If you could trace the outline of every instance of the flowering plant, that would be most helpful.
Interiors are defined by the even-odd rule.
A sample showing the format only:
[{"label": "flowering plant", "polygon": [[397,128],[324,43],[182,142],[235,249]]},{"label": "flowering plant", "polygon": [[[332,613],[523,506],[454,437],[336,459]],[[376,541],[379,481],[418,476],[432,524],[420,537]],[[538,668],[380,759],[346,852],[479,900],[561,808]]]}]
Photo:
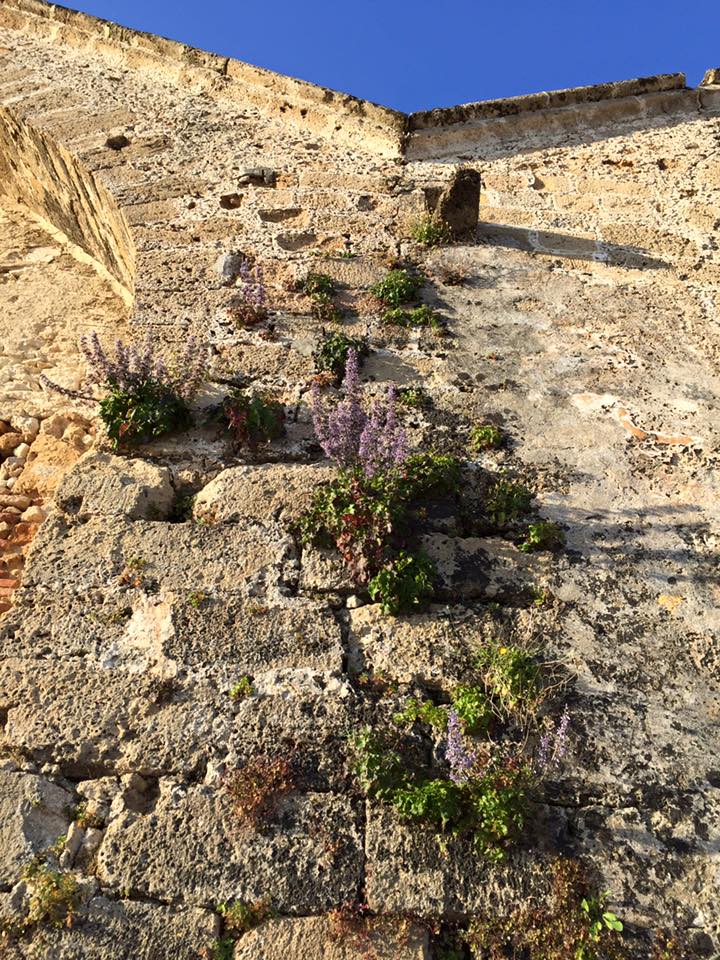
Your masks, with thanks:
[{"label": "flowering plant", "polygon": [[[151,331],[147,333],[144,343],[139,347],[116,340],[113,357],[108,353],[100,342],[97,332],[81,338],[80,347],[87,364],[86,387],[98,387],[106,394],[98,399],[100,416],[115,446],[140,442],[156,437],[171,430],[185,428],[191,424],[189,403],[197,392],[206,374],[207,352],[193,337],[189,338],[182,354],[170,368],[164,358],[157,352]],[[40,380],[46,387],[71,398],[92,401],[96,397],[60,386],[43,374]]]}]

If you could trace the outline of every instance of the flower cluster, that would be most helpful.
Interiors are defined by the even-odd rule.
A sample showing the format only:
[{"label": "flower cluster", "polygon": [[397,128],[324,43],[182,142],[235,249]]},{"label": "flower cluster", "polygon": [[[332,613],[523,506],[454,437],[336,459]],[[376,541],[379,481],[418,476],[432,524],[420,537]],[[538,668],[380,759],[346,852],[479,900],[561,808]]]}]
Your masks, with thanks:
[{"label": "flower cluster", "polygon": [[535,758],[535,771],[538,776],[543,776],[549,772],[558,765],[566,753],[568,745],[568,733],[570,721],[570,715],[566,705],[557,727],[545,732],[540,739]]},{"label": "flower cluster", "polygon": [[262,268],[259,264],[252,265],[248,258],[242,258],[238,274],[240,285],[239,295],[229,310],[230,315],[242,326],[251,325],[266,319],[268,314],[267,293]]},{"label": "flower cluster", "polygon": [[[192,336],[188,339],[182,354],[173,364],[170,371],[162,356],[157,354],[152,332],[148,330],[144,343],[139,347],[116,340],[113,359],[102,345],[96,331],[80,339],[80,347],[87,364],[86,384],[133,394],[151,382],[162,387],[187,402],[196,394],[206,375],[207,363],[207,352]],[[69,390],[55,383],[43,374],[40,379],[46,387],[68,396],[80,399],[93,399],[80,393]]]},{"label": "flower cluster", "polygon": [[363,392],[359,377],[359,358],[356,350],[351,349],[348,354],[343,384],[344,398],[331,409],[327,408],[321,397],[319,384],[313,383],[313,421],[316,435],[325,453],[343,468],[360,467],[365,476],[371,477],[404,461],[408,455],[406,434],[397,421],[395,388],[391,386],[385,398],[375,402],[369,415],[362,404]]},{"label": "flower cluster", "polygon": [[455,709],[450,709],[448,713],[446,743],[446,758],[450,767],[449,779],[456,784],[460,784],[469,780],[472,775],[472,770],[478,759],[477,753],[466,748],[464,742],[462,727],[458,714]]}]

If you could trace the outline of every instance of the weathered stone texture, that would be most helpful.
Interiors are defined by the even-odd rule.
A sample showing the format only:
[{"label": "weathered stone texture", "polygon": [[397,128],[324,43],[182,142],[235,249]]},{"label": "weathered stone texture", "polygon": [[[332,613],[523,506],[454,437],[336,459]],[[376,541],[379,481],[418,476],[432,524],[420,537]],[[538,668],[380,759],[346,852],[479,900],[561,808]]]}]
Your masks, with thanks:
[{"label": "weathered stone texture", "polygon": [[[364,897],[377,913],[457,921],[500,915],[546,894],[549,862],[558,854],[583,857],[626,925],[632,956],[646,960],[654,928],[684,931],[693,955],[713,957],[720,946],[717,877],[720,685],[718,582],[718,250],[720,102],[715,69],[695,91],[678,74],[425,112],[411,117],[34,0],[4,0],[0,5],[0,529],[0,914],[11,917],[22,897],[21,870],[68,832],[62,863],[82,880],[84,899],[72,930],[44,930],[10,947],[12,960],[43,944],[57,960],[197,957],[224,933],[217,903],[269,899],[281,916],[238,938],[235,959],[314,956],[358,960],[366,947],[334,938],[326,912]],[[411,694],[446,702],[454,687],[476,677],[475,652],[486,643],[524,645],[548,659],[564,684],[542,709],[568,702],[572,718],[568,760],[531,806],[527,828],[507,862],[491,865],[462,838],[437,835],[360,796],[346,737],[367,722],[384,727]],[[322,324],[296,283],[312,270],[335,278],[344,332],[370,339],[363,374],[377,396],[388,383],[425,386],[429,404],[402,412],[412,442],[468,459],[458,493],[418,517],[419,541],[438,567],[434,604],[414,616],[384,617],[332,549],[300,545],[294,525],[316,489],[334,475],[313,436],[310,387]],[[97,328],[104,344],[129,332],[153,330],[166,350],[195,334],[213,347],[209,382],[194,407],[195,427],[121,457],[102,450],[92,408],[42,389],[41,372],[73,389],[82,386],[78,336]],[[255,756],[292,755],[296,786],[260,830],[241,830],[230,809],[226,778]],[[368,290],[400,256],[416,259],[427,277],[420,298],[444,316],[448,333],[390,328]],[[206,421],[233,383],[273,395],[285,408],[286,436],[249,451]],[[485,512],[487,482],[505,472],[532,488],[537,516],[560,523],[567,547],[554,553],[520,550],[527,516],[494,530]],[[240,257],[256,258],[265,272],[272,315],[266,325],[239,327],[232,316]],[[407,223],[430,208],[448,218],[459,242],[427,252],[406,237]],[[382,928],[371,949],[398,959],[434,956],[423,929]],[[470,453],[470,427],[483,421],[503,428],[501,449]],[[417,761],[444,764],[441,741],[417,735],[409,749]],[[92,822],[78,823],[80,800]]]}]

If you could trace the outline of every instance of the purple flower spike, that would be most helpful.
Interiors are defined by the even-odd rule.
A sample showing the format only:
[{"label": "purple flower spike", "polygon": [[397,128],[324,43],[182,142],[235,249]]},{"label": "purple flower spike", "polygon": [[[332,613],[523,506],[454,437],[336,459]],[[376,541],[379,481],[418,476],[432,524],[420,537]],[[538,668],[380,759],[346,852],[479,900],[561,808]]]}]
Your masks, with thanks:
[{"label": "purple flower spike", "polygon": [[446,748],[446,758],[450,766],[450,780],[456,784],[464,783],[472,777],[472,769],[477,762],[478,756],[476,752],[467,750],[464,744],[462,729],[458,715],[455,710],[450,709],[448,713]]}]

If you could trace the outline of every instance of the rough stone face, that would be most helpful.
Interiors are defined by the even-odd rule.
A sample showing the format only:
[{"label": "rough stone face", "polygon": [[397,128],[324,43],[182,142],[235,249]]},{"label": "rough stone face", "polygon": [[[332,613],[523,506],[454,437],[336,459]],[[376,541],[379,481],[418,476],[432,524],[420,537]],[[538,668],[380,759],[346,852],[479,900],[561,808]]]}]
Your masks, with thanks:
[{"label": "rough stone face", "polygon": [[448,224],[454,237],[460,237],[467,234],[475,229],[478,223],[480,200],[480,172],[471,168],[460,169],[455,173],[450,184],[443,190],[439,198],[436,210],[439,217]]},{"label": "rough stone face", "polygon": [[186,524],[166,524],[112,517],[95,517],[82,525],[73,525],[60,516],[48,518],[33,546],[33,563],[25,578],[25,585],[44,583],[72,595],[103,588],[106,584],[148,586],[152,589],[213,594],[219,590],[239,595],[254,596],[262,589],[280,589],[285,581],[292,578],[295,552],[292,540],[277,524],[263,525],[251,522],[224,528]]},{"label": "rough stone face", "polygon": [[[69,835],[62,861],[84,884],[84,921],[10,950],[68,958],[196,956],[224,933],[213,914],[217,902],[270,897],[281,916],[237,941],[236,953],[358,956],[356,945],[330,943],[324,913],[363,896],[377,911],[413,912],[448,923],[504,914],[531,898],[543,904],[551,860],[558,854],[584,859],[622,920],[633,960],[647,960],[658,926],[685,933],[691,957],[717,955],[718,717],[720,713],[720,608],[718,604],[718,249],[720,98],[714,72],[694,91],[679,74],[467,105],[407,116],[34,0],[0,2],[0,498],[0,763],[11,782],[0,803],[0,838],[12,876],[0,876],[0,913],[13,912],[23,894],[12,873],[52,831]],[[484,644],[529,646],[567,681],[542,705],[549,721],[570,708],[570,742],[565,762],[531,800],[527,829],[502,865],[489,864],[463,840],[402,821],[387,806],[364,800],[351,770],[347,735],[368,722],[383,731],[410,694],[445,703],[455,684],[479,681],[475,652]],[[326,473],[312,429],[310,389],[322,324],[297,282],[318,269],[334,278],[345,331],[372,346],[362,372],[375,395],[390,382],[428,390],[424,409],[401,408],[411,443],[470,459],[456,495],[421,512],[411,547],[424,547],[439,568],[433,605],[412,617],[383,618],[333,551],[301,549],[290,526]],[[78,339],[95,328],[104,344],[149,330],[169,355],[194,335],[212,346],[211,381],[196,400],[193,428],[141,447],[127,460],[98,453],[62,483],[61,508],[37,527],[62,474],[103,435],[92,408],[42,386],[41,373],[72,390],[84,386]],[[266,827],[247,837],[230,821],[224,777],[257,755],[281,750],[296,755],[297,788]],[[240,449],[205,419],[235,384],[275,397],[287,410],[286,436],[254,450]],[[389,329],[368,290],[396,259],[408,256],[424,271],[421,301],[443,312],[448,332]],[[237,247],[264,268],[271,315],[257,326],[239,327],[232,314]],[[533,509],[500,532],[489,527],[483,492],[503,473],[533,489]],[[428,204],[468,238],[427,252],[402,234]],[[561,523],[566,549],[525,554],[518,549],[530,521]],[[440,741],[415,729],[408,743],[409,760],[445,770]],[[195,522],[168,523],[170,472],[178,491],[199,492]],[[470,429],[481,422],[503,428],[501,448],[470,453]],[[70,827],[49,794],[89,806]],[[408,949],[384,931],[391,957]],[[48,808],[34,806],[35,789],[48,793]]]},{"label": "rough stone face", "polygon": [[241,466],[224,471],[202,489],[195,499],[193,510],[195,516],[215,522],[236,522],[246,519],[266,521],[277,520],[287,523],[295,522],[309,506],[315,489],[322,483],[331,479],[336,472],[333,468],[320,465],[298,465],[265,464],[257,466]]},{"label": "rough stone face", "polygon": [[25,466],[13,488],[18,493],[34,493],[44,499],[53,495],[63,477],[77,461],[81,452],[73,445],[50,435],[41,435],[34,441]]},{"label": "rough stone face", "polygon": [[[73,802],[72,793],[44,778],[25,773],[4,769],[0,773],[0,834],[4,838],[0,854],[0,886],[8,886],[19,878],[20,871],[36,854],[40,854],[55,843],[58,837],[64,835],[70,821],[70,808]],[[5,700],[0,694],[0,703]]]},{"label": "rough stone face", "polygon": [[235,949],[234,960],[306,960],[311,957],[322,957],[328,960],[360,960],[369,956],[382,960],[424,960],[428,957],[426,932],[401,921],[388,921],[380,925],[378,930],[351,931],[344,936],[335,933],[326,918],[301,918],[272,920],[241,938]]},{"label": "rough stone face", "polygon": [[32,935],[29,942],[17,945],[17,954],[10,954],[11,960],[36,957],[38,948],[45,950],[45,956],[54,960],[122,960],[131,957],[135,960],[196,960],[201,950],[210,946],[217,936],[217,917],[213,913],[194,908],[178,908],[123,900],[117,901],[97,895],[80,911],[72,928],[68,930],[40,929]]},{"label": "rough stone face", "polygon": [[172,508],[174,493],[168,469],[157,467],[140,459],[130,460],[103,453],[90,453],[80,459],[73,469],[64,477],[56,493],[55,502],[60,509],[69,515],[78,519],[86,519],[93,515],[110,516],[124,516],[130,519],[158,520],[165,519]]},{"label": "rough stone face", "polygon": [[[363,854],[357,814],[347,799],[329,794],[309,794],[286,799],[275,820],[261,832],[243,832],[234,819],[220,787],[195,787],[163,780],[155,807],[145,813],[127,811],[112,819],[98,853],[98,879],[105,884],[163,900],[179,898],[191,905],[208,906],[234,898],[252,902],[271,894],[275,907],[283,913],[298,914],[321,912],[354,896],[362,874]],[[276,864],[284,864],[280,873]]]}]

